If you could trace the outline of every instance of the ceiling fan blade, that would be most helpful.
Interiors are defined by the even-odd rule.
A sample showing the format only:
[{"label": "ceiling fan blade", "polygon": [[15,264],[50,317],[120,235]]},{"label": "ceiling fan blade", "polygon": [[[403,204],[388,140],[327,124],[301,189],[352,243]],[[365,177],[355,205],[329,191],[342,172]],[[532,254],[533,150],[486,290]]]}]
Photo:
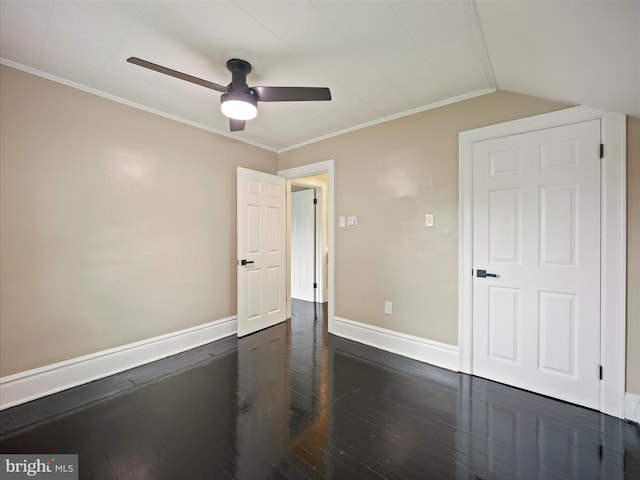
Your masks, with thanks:
[{"label": "ceiling fan blade", "polygon": [[227,92],[227,87],[193,76],[181,72],[146,61],[136,57],[129,57],[127,62],[149,69],[192,83],[214,90],[225,93]]},{"label": "ceiling fan blade", "polygon": [[244,120],[240,120],[229,118],[230,127],[230,131],[234,132],[237,131],[243,131],[245,128],[246,121]]},{"label": "ceiling fan blade", "polygon": [[260,86],[251,88],[258,96],[258,101],[268,102],[291,101],[326,101],[331,100],[331,94],[329,88],[323,87],[278,87]]}]

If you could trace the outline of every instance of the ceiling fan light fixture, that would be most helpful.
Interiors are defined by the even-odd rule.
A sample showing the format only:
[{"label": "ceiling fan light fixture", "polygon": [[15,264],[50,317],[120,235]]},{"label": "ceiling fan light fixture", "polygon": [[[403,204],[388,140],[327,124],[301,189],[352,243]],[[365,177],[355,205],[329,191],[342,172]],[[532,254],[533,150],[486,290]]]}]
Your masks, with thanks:
[{"label": "ceiling fan light fixture", "polygon": [[236,92],[230,91],[220,96],[221,104],[221,110],[224,115],[230,118],[238,120],[249,120],[255,118],[257,114],[257,97],[250,92]]}]

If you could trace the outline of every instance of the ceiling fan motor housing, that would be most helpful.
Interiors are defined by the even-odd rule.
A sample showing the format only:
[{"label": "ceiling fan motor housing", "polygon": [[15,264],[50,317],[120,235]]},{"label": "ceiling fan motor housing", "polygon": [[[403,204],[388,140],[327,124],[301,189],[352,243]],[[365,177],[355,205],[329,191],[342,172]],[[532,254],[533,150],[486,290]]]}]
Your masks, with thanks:
[{"label": "ceiling fan motor housing", "polygon": [[252,70],[251,64],[246,61],[239,59],[231,59],[226,62],[227,69],[231,72],[232,76],[232,80],[228,87],[229,89],[234,90],[240,90],[249,88],[246,82],[246,77]]}]

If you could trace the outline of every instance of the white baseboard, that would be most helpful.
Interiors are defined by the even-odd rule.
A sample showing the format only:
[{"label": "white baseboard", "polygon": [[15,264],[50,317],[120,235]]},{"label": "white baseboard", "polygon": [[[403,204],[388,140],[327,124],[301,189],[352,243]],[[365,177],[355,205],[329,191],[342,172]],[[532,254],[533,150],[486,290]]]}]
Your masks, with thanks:
[{"label": "white baseboard", "polygon": [[0,410],[8,408],[102,378],[188,350],[223,338],[235,334],[237,330],[237,318],[234,316],[201,325],[107,350],[102,351],[0,378]]},{"label": "white baseboard", "polygon": [[457,347],[398,332],[338,317],[335,317],[332,333],[338,336],[371,346],[393,353],[454,371],[459,371],[459,352]]},{"label": "white baseboard", "polygon": [[640,423],[640,394],[635,394],[626,392],[625,397],[625,407],[624,412],[625,418],[632,421],[636,423]]}]

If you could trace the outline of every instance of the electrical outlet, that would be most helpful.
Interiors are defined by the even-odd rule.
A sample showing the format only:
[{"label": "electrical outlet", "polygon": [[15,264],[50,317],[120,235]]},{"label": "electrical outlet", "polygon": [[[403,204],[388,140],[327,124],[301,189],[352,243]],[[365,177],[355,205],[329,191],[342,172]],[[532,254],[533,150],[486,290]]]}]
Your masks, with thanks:
[{"label": "electrical outlet", "polygon": [[384,313],[389,315],[392,314],[392,302],[388,301],[385,301],[384,306]]}]

